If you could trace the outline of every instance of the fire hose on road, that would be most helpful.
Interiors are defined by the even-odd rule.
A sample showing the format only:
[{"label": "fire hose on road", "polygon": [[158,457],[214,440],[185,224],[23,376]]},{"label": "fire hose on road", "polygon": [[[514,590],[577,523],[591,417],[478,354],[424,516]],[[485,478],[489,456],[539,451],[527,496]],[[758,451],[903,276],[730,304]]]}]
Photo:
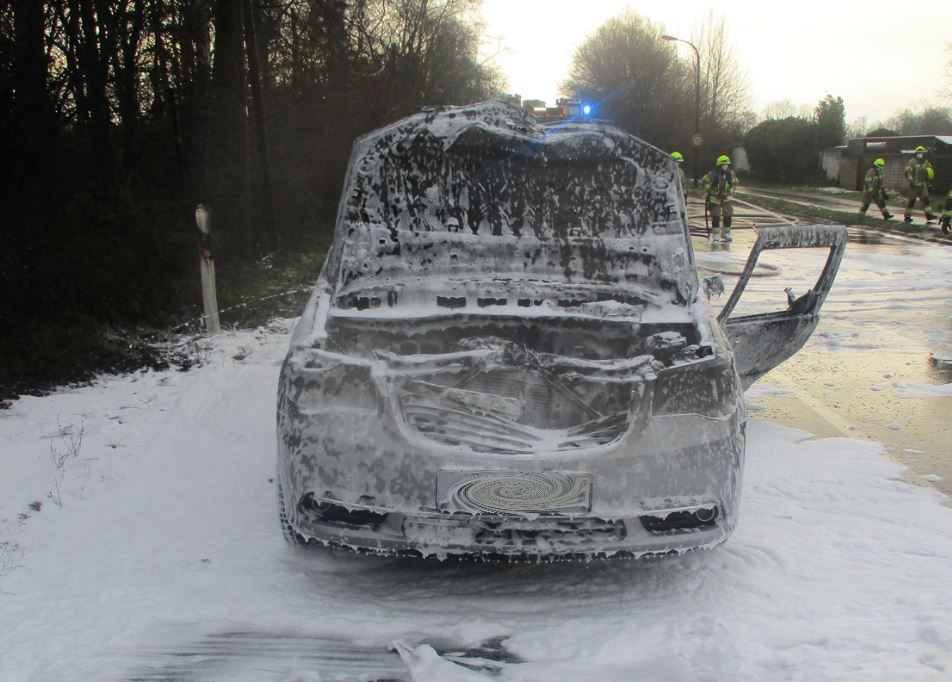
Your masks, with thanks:
[{"label": "fire hose on road", "polygon": [[[770,211],[758,205],[734,198],[732,202],[745,210],[735,212],[732,227],[745,229],[758,227],[782,225],[792,225],[800,223],[796,218]],[[707,203],[700,199],[689,197],[687,202],[688,214],[688,221],[692,234],[710,236],[710,228]],[[703,231],[700,221],[703,215]]]}]

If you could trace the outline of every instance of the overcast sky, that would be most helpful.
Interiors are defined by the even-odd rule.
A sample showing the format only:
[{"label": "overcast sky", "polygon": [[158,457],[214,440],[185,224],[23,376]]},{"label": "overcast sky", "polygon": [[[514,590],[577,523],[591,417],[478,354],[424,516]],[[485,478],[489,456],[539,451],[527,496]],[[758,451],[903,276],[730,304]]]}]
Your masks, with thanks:
[{"label": "overcast sky", "polygon": [[[865,116],[869,123],[887,118],[900,109],[928,104],[952,106],[950,98],[941,98],[937,91],[944,85],[945,66],[950,56],[944,46],[952,40],[952,0],[887,1],[802,0],[776,3],[765,0],[574,0],[484,0],[483,12],[487,35],[486,52],[494,54],[509,82],[509,91],[554,105],[576,47],[605,20],[629,8],[664,25],[668,33],[690,40],[693,27],[712,10],[726,19],[730,40],[748,77],[752,110],[760,114],[767,104],[783,99],[811,107],[828,93],[845,98],[847,123]],[[694,58],[689,46],[681,46],[683,58]]]}]

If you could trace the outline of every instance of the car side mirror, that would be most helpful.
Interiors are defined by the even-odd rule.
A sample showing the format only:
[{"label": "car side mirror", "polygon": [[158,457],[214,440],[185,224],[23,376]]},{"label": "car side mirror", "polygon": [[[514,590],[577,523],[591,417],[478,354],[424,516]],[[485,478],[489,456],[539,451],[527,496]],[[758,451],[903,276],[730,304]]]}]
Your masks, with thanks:
[{"label": "car side mirror", "polygon": [[702,283],[704,293],[707,300],[710,301],[713,295],[719,299],[725,290],[725,285],[723,280],[718,273],[710,276],[703,278]]}]

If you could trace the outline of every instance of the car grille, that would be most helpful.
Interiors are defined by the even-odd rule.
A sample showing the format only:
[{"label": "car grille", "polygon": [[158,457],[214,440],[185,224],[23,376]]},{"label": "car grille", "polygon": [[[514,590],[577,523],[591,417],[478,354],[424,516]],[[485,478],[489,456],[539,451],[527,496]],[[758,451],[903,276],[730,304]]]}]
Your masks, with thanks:
[{"label": "car grille", "polygon": [[[404,387],[400,396],[404,417],[409,426],[425,437],[442,445],[465,446],[476,452],[511,454],[530,454],[541,450],[558,451],[605,445],[622,436],[628,425],[628,414],[624,412],[597,419],[591,419],[570,428],[541,428],[517,422],[514,415],[482,406],[469,405],[448,399],[440,392],[448,389],[423,382],[415,382]],[[506,392],[500,391],[494,394],[477,394],[487,396],[507,398]],[[525,403],[518,399],[517,404],[524,409]]]},{"label": "car grille", "polygon": [[527,552],[535,548],[547,549],[551,545],[563,548],[582,548],[592,545],[604,546],[623,540],[627,534],[624,523],[606,520],[589,518],[583,519],[553,519],[541,518],[530,522],[520,523],[507,520],[490,521],[486,520],[480,522],[475,533],[474,540],[477,545],[491,545],[497,548],[518,547]]},{"label": "car grille", "polygon": [[531,519],[489,514],[476,515],[458,513],[439,517],[408,519],[404,522],[404,532],[409,536],[422,534],[443,538],[453,538],[456,543],[481,552],[494,551],[509,555],[516,554],[549,554],[554,552],[577,551],[582,552],[597,548],[609,547],[625,539],[627,532],[624,522],[590,517],[585,518],[544,515]]},{"label": "car grille", "polygon": [[404,401],[404,413],[409,424],[422,434],[442,444],[467,446],[476,451],[485,452],[523,454],[533,453],[542,440],[529,430],[514,423],[492,415],[434,406],[407,396]]}]

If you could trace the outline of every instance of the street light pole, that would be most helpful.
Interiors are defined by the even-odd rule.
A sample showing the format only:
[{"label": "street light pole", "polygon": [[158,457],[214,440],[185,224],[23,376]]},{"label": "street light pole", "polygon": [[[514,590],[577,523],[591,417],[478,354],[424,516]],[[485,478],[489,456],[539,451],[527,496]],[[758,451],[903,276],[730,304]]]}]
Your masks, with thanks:
[{"label": "street light pole", "polygon": [[693,185],[695,189],[699,186],[699,164],[700,146],[694,141],[700,138],[700,55],[697,47],[689,41],[668,35],[662,35],[663,40],[681,42],[688,45],[694,50],[696,57],[696,81],[695,88],[696,100],[695,123],[695,136],[691,143],[694,145],[694,162]]}]

